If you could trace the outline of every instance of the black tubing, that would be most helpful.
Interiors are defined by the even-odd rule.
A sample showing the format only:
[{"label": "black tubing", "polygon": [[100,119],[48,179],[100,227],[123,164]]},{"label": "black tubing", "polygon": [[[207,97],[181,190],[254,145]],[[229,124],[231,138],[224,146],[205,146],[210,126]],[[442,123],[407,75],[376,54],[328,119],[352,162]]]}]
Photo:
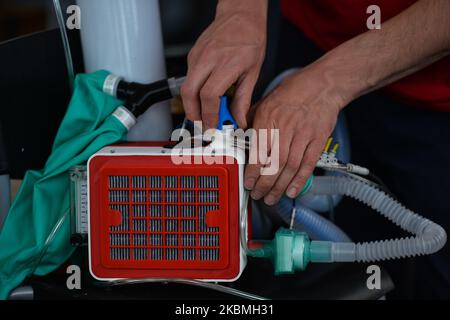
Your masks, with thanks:
[{"label": "black tubing", "polygon": [[169,99],[173,97],[170,88],[168,81],[166,79],[148,84],[142,84],[134,82],[119,81],[117,88],[117,98],[127,101],[124,106],[136,117],[138,117],[148,110],[148,108],[155,104]]}]

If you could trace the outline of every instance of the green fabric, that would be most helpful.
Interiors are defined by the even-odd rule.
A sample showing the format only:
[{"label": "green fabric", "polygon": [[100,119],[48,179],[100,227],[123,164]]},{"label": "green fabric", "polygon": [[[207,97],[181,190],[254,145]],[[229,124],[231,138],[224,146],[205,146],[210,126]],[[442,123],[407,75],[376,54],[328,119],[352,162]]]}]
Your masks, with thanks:
[{"label": "green fabric", "polygon": [[[103,84],[108,72],[100,71],[95,73],[78,75],[75,81],[74,93],[53,145],[51,154],[44,168],[39,171],[28,171],[14,202],[11,207],[3,228],[0,234],[0,299],[5,299],[11,290],[20,285],[26,277],[33,273],[37,275],[44,275],[56,269],[68,259],[73,251],[69,241],[70,234],[69,207],[70,197],[69,192],[70,182],[68,171],[72,166],[85,163],[90,156],[104,146],[124,139],[128,130],[114,117],[110,115],[122,102],[101,92]],[[53,238],[46,243],[47,238],[54,233]],[[59,221],[60,227],[56,229]]]}]

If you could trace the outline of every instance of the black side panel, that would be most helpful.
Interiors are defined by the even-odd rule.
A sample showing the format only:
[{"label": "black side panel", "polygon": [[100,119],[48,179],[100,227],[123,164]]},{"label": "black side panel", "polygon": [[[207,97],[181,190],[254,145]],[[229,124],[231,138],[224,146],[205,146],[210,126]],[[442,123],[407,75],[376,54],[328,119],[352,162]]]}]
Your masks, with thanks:
[{"label": "black side panel", "polygon": [[13,40],[0,44],[0,128],[2,129],[9,166],[12,178],[22,178],[26,170],[42,168],[50,152],[54,138],[65,111],[70,98],[69,83],[61,37],[58,28]]},{"label": "black side panel", "polygon": [[7,160],[5,148],[3,136],[3,131],[0,122],[0,175],[3,175],[8,173],[8,162]]}]

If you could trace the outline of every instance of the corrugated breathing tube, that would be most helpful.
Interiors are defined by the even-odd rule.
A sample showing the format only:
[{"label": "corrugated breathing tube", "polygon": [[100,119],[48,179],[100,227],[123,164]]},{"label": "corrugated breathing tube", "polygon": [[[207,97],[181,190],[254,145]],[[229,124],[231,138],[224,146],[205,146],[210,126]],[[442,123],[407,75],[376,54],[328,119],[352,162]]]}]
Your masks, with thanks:
[{"label": "corrugated breathing tube", "polygon": [[447,237],[445,230],[440,226],[433,222],[417,214],[406,208],[398,202],[377,188],[362,181],[347,177],[316,177],[309,191],[313,194],[324,195],[332,195],[337,194],[351,197],[367,205],[403,229],[415,235],[414,237],[361,243],[351,243],[337,242],[331,243],[331,262],[336,262],[340,261],[344,262],[370,262],[423,255],[435,253],[445,245]]}]

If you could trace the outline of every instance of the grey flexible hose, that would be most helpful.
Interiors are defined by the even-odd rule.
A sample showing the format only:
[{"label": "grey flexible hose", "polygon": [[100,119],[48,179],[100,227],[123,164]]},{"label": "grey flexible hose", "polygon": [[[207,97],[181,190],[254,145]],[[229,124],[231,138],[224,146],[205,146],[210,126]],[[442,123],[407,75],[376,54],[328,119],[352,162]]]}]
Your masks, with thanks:
[{"label": "grey flexible hose", "polygon": [[387,218],[395,224],[405,230],[415,235],[414,237],[361,243],[347,243],[337,242],[332,244],[332,249],[333,261],[362,262],[370,262],[423,255],[431,254],[438,251],[445,245],[447,237],[445,230],[434,222],[422,217],[406,208],[397,201],[375,187],[354,179],[347,177],[316,177],[311,187],[310,192],[314,194],[330,195],[335,194],[339,194],[351,197],[366,204]]}]

